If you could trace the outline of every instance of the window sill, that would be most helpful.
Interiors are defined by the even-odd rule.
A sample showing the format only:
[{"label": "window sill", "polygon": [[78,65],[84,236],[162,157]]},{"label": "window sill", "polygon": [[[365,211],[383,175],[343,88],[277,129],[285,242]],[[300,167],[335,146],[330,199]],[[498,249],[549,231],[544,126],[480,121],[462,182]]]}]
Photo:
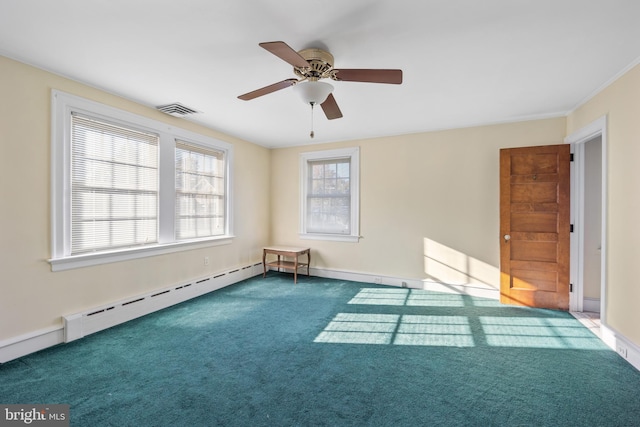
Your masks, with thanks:
[{"label": "window sill", "polygon": [[299,234],[299,239],[314,240],[339,241],[346,242],[352,242],[356,243],[359,242],[360,236],[348,235],[331,234],[311,233],[303,233]]},{"label": "window sill", "polygon": [[223,236],[208,239],[184,241],[175,243],[163,244],[145,247],[131,248],[116,251],[93,253],[50,259],[51,268],[53,272],[61,271],[110,263],[143,258],[182,251],[231,244],[234,236]]}]

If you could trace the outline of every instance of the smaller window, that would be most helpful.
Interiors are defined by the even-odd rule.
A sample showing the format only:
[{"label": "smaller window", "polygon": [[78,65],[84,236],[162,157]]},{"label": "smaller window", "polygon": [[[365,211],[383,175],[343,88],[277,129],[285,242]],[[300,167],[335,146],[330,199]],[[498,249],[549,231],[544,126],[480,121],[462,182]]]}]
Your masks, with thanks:
[{"label": "smaller window", "polygon": [[359,147],[344,149],[302,153],[300,158],[301,182],[301,204],[300,227],[301,238],[329,240],[359,241]]},{"label": "smaller window", "polygon": [[175,236],[176,240],[180,240],[225,235],[225,220],[226,204],[225,191],[226,187],[225,174],[225,159],[224,152],[200,147],[181,141],[176,141],[175,165],[176,177],[175,181],[176,189],[176,197]]}]

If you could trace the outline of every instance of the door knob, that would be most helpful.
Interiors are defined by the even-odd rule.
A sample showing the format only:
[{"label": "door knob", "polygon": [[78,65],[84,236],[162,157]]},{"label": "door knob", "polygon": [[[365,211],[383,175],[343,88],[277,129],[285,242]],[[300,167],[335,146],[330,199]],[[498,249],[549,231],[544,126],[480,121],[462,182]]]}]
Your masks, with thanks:
[{"label": "door knob", "polygon": [[511,238],[512,237],[508,234],[505,234],[504,237],[505,241],[509,241]]}]

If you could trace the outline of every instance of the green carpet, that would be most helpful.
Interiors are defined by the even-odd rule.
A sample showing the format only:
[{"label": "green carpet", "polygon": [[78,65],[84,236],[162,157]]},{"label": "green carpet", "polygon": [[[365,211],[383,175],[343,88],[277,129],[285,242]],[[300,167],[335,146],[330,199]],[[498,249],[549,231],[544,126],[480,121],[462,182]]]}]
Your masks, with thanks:
[{"label": "green carpet", "polygon": [[488,299],[302,276],[295,287],[289,274],[270,273],[266,279],[254,278],[114,328],[0,365],[0,403],[69,404],[73,426],[472,426],[640,426],[640,373],[606,346],[567,312],[503,306]]}]

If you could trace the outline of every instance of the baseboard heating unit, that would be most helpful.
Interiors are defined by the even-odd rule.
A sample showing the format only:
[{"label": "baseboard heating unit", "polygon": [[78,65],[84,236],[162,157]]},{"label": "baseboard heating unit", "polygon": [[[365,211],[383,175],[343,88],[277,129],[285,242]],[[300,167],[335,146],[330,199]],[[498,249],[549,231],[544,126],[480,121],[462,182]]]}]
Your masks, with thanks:
[{"label": "baseboard heating unit", "polygon": [[70,315],[63,316],[64,328],[64,342],[70,342],[91,334],[191,299],[262,273],[262,263],[251,265],[206,277],[187,283],[174,286],[149,293]]}]

